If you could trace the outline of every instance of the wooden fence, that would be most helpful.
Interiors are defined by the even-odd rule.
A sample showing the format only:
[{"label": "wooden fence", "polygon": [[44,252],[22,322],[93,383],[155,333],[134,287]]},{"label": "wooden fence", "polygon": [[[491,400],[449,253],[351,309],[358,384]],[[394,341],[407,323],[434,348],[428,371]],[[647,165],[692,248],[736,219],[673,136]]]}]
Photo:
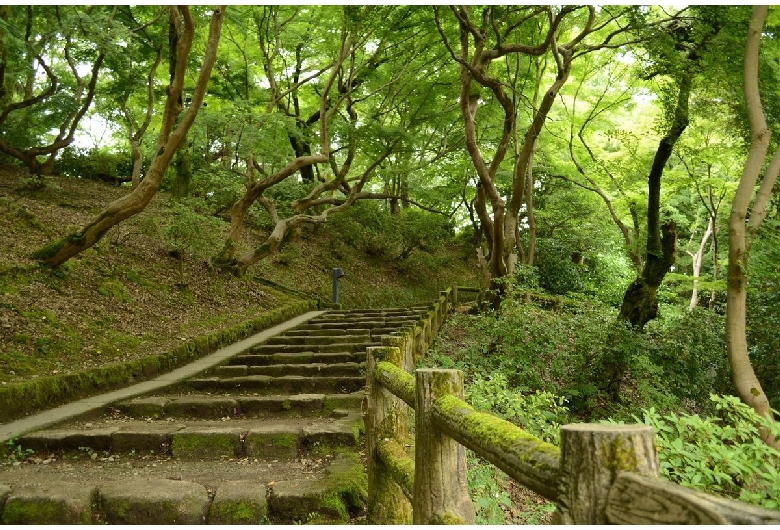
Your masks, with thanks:
[{"label": "wooden fence", "polygon": [[[367,348],[368,403],[366,422],[368,458],[368,524],[471,524],[475,513],[468,493],[466,477],[466,447],[492,463],[520,484],[556,503],[555,524],[780,524],[780,513],[691,490],[660,478],[652,426],[636,425],[568,424],[561,428],[561,448],[542,441],[512,424],[490,414],[477,412],[463,400],[463,372],[441,369],[413,369],[415,360],[424,354],[457,297],[457,288],[445,291],[424,320],[402,335],[383,337],[382,346]],[[414,409],[414,436],[408,434],[408,409]]]}]

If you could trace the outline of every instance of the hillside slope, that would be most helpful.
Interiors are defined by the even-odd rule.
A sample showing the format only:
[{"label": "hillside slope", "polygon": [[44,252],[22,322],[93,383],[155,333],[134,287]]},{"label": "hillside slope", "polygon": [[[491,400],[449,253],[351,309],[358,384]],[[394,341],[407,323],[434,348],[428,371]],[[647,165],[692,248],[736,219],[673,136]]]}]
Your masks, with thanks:
[{"label": "hillside slope", "polygon": [[[111,201],[129,190],[104,183],[63,177],[46,177],[46,187],[36,192],[21,191],[27,174],[17,167],[1,167],[0,172],[0,302],[0,384],[132,360],[168,351],[181,342],[251,319],[292,299],[290,292],[253,278],[257,276],[296,291],[301,296],[331,301],[331,268],[342,267],[348,276],[341,280],[341,302],[347,307],[375,307],[431,301],[439,291],[454,282],[469,283],[475,267],[467,249],[446,250],[435,255],[417,251],[404,260],[391,262],[361,253],[326,225],[303,233],[279,255],[252,268],[246,277],[238,278],[213,270],[207,257],[215,253],[222,238],[211,239],[190,233],[181,219],[189,213],[169,203],[168,195],[160,192],[145,211],[114,228],[99,244],[55,270],[40,267],[29,255],[48,242],[80,228]],[[228,228],[224,219],[209,219],[218,237]],[[248,229],[244,245],[252,245],[259,236]]]}]

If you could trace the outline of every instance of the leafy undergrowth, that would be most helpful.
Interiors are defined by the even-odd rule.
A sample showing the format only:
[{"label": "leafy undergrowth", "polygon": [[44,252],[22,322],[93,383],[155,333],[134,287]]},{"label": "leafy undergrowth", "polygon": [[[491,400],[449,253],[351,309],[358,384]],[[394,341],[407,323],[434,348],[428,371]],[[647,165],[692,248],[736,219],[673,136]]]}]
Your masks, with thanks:
[{"label": "leafy undergrowth", "polygon": [[[331,301],[331,268],[344,267],[348,277],[342,279],[340,301],[347,307],[372,307],[429,302],[446,286],[469,273],[469,265],[461,251],[434,255],[418,250],[402,261],[369,256],[346,242],[334,243],[327,226],[299,233],[280,254],[252,268],[241,278],[217,271],[210,263],[224,241],[229,222],[199,207],[198,200],[174,204],[165,193],[158,193],[146,210],[113,228],[98,244],[53,270],[39,265],[30,255],[51,241],[78,231],[112,201],[130,190],[90,180],[46,176],[44,188],[34,191],[23,190],[27,172],[16,167],[0,167],[0,300],[0,384],[128,361],[170,350],[180,342],[248,320],[291,301],[290,293],[255,279],[256,275],[298,292],[300,297]],[[249,248],[257,244],[262,232],[246,229],[242,245]],[[431,268],[411,266],[415,259],[439,264],[452,261],[453,266]]]},{"label": "leafy undergrowth", "polygon": [[[687,487],[773,509],[780,507],[780,453],[761,441],[758,426],[780,438],[780,424],[759,416],[735,396],[724,395],[728,390],[723,385],[722,341],[718,319],[702,312],[657,321],[646,334],[621,337],[620,347],[626,348],[631,359],[619,403],[602,408],[590,362],[606,344],[608,323],[614,318],[614,309],[570,299],[568,309],[545,310],[537,304],[506,301],[500,314],[455,314],[447,321],[423,364],[464,370],[466,400],[478,410],[490,412],[513,423],[545,441],[559,445],[559,427],[565,423],[595,421],[644,423],[654,427],[662,476]],[[474,456],[469,462],[469,483],[479,522],[489,524],[521,524],[550,522],[553,505],[512,481],[495,467]]]}]

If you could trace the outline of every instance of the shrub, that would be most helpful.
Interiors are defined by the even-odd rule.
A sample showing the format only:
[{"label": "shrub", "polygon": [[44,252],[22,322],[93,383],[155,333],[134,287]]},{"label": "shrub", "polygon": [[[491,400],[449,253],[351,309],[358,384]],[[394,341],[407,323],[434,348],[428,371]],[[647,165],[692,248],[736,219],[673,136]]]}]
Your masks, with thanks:
[{"label": "shrub", "polygon": [[92,148],[88,149],[73,147],[68,147],[62,151],[55,164],[54,172],[67,176],[99,180],[117,184],[131,180],[133,162],[129,154],[122,152],[111,152],[106,149]]},{"label": "shrub", "polygon": [[709,493],[736,498],[771,509],[778,509],[780,503],[780,453],[767,445],[760,439],[757,425],[761,425],[775,436],[780,437],[780,424],[761,416],[734,396],[720,396],[712,394],[710,399],[718,416],[705,418],[694,415],[671,413],[662,417],[652,408],[643,411],[642,421],[655,429],[662,476],[680,484]]},{"label": "shrub", "polygon": [[582,291],[584,287],[582,277],[585,270],[584,266],[573,262],[572,256],[574,249],[555,239],[541,239],[537,239],[537,256],[535,262],[539,277],[539,285],[552,294],[564,294]]},{"label": "shrub", "polygon": [[170,203],[170,217],[163,225],[160,232],[163,238],[174,250],[181,262],[188,255],[204,258],[214,255],[222,241],[223,237],[222,228],[224,224],[220,219],[198,212],[206,208],[202,201],[191,199]]},{"label": "shrub", "polygon": [[207,204],[211,212],[218,214],[229,210],[232,206],[244,192],[243,179],[220,164],[215,164],[210,166],[198,168],[194,171],[190,189],[190,196],[194,198],[200,198]]}]

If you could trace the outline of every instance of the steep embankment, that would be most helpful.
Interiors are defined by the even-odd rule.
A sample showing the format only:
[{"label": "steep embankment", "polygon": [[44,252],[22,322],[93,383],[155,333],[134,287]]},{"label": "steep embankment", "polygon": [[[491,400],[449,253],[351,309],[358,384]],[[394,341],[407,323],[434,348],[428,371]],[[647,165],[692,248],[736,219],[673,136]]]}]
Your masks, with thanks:
[{"label": "steep embankment", "polygon": [[[418,251],[406,259],[389,262],[381,257],[369,258],[326,226],[302,233],[279,255],[256,266],[244,279],[220,273],[209,266],[208,256],[215,254],[227,224],[225,220],[198,214],[180,206],[171,205],[167,195],[161,192],[144,212],[113,229],[99,244],[55,270],[44,269],[28,257],[34,250],[83,226],[111,201],[128,190],[99,182],[61,177],[47,177],[44,190],[20,191],[25,182],[25,173],[18,168],[0,167],[0,302],[0,386],[59,374],[92,370],[117,363],[134,363],[155,356],[164,356],[185,344],[193,345],[199,336],[202,350],[263,325],[262,315],[308,297],[331,301],[331,268],[343,267],[348,275],[341,282],[341,302],[348,307],[374,307],[432,300],[447,284],[468,278],[471,265],[467,251],[445,251],[435,255]],[[297,291],[300,297],[256,279],[255,275]],[[251,246],[258,238],[250,229],[243,243]]]}]

